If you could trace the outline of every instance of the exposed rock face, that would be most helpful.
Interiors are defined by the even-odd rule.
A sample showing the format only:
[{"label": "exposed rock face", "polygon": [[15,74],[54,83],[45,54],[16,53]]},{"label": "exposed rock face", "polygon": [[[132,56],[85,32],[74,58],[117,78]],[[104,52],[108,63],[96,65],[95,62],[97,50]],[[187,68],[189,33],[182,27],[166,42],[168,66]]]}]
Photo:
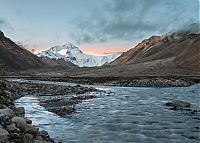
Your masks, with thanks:
[{"label": "exposed rock face", "polygon": [[0,37],[4,37],[4,34],[1,30],[0,33]]}]

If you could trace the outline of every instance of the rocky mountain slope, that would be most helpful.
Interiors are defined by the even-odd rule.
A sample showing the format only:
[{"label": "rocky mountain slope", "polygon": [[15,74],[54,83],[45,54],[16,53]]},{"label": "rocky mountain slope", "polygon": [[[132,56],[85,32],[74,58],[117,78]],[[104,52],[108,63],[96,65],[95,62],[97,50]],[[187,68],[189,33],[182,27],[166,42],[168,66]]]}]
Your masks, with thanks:
[{"label": "rocky mountain slope", "polygon": [[128,51],[124,53],[111,63],[107,66],[100,67],[96,69],[92,68],[76,71],[72,73],[66,74],[69,76],[76,76],[99,77],[105,76],[118,77],[124,77],[147,76],[175,76],[186,75],[184,76],[191,75],[200,75],[200,34],[196,33],[186,32],[179,32],[160,36],[153,36],[148,39],[144,40],[136,46]]},{"label": "rocky mountain slope", "polygon": [[63,59],[68,62],[70,62],[80,67],[90,67],[101,66],[114,60],[120,55],[118,54],[116,54],[104,56],[96,56],[87,54],[82,51],[77,47],[74,45],[70,43],[60,46],[55,46],[51,48],[48,50],[42,52],[37,55],[40,57],[47,57],[51,59]]},{"label": "rocky mountain slope", "polygon": [[195,71],[200,71],[198,67],[200,60],[200,35],[198,34],[181,34],[177,35],[176,33],[172,34],[163,36],[153,36],[148,39],[145,40],[140,43],[134,48],[133,48],[127,52],[122,54],[121,56],[114,61],[109,64],[111,65],[124,64],[128,64],[132,63],[136,64],[138,63],[147,62],[164,59],[175,59],[173,60],[176,65],[185,69],[189,69]]}]

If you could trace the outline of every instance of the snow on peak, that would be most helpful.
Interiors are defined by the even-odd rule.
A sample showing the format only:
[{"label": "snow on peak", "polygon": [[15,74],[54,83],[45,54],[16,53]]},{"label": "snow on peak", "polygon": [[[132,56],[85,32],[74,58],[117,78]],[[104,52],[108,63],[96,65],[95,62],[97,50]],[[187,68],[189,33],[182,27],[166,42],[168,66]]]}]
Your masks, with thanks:
[{"label": "snow on peak", "polygon": [[104,56],[97,56],[86,54],[78,48],[78,47],[71,43],[70,43],[63,45],[59,46],[55,46],[53,47],[48,50],[42,52],[37,55],[40,57],[48,57],[52,59],[64,59],[65,61],[69,61],[76,65],[80,66],[81,67],[88,67],[101,66],[105,64],[106,63],[112,62],[114,60],[118,57],[119,57],[120,54],[116,54]]}]

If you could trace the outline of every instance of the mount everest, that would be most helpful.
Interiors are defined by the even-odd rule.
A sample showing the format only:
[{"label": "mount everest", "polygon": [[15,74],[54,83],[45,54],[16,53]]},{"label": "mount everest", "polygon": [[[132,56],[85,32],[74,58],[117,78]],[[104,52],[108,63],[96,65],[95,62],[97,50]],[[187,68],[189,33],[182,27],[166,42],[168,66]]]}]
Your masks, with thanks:
[{"label": "mount everest", "polygon": [[107,63],[109,63],[113,61],[120,56],[120,54],[116,54],[103,56],[96,56],[87,54],[80,50],[78,47],[71,43],[70,43],[63,45],[59,46],[55,46],[49,49],[50,50],[43,51],[37,55],[40,57],[47,57],[51,59],[63,59],[72,63],[79,66],[80,67],[90,67],[101,66]]}]

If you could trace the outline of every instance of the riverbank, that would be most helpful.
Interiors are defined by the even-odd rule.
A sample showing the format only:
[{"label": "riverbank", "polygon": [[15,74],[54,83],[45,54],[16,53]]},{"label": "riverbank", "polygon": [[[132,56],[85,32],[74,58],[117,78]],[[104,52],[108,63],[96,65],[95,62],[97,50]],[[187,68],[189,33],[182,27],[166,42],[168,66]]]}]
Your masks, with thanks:
[{"label": "riverbank", "polygon": [[196,84],[200,83],[200,76],[141,76],[129,78],[119,77],[65,77],[61,76],[56,77],[50,76],[19,76],[9,77],[10,76],[4,78],[20,78],[29,80],[33,80],[52,81],[65,82],[81,84],[95,85],[112,86],[131,87],[156,87],[160,88],[171,87],[187,87]]},{"label": "riverbank", "polygon": [[49,137],[48,133],[45,131],[41,131],[33,125],[31,120],[25,117],[25,108],[21,107],[16,108],[14,103],[16,99],[20,99],[21,95],[16,93],[14,87],[9,82],[2,80],[0,82],[0,142],[4,142],[7,143],[11,142],[18,143],[33,143],[37,142],[44,143],[54,143],[55,141]]},{"label": "riverbank", "polygon": [[[66,86],[49,84],[45,84],[29,82],[16,82],[1,80],[0,83],[0,93],[1,97],[0,102],[0,142],[8,142],[25,143],[29,142],[30,143],[34,143],[38,141],[42,143],[54,143],[55,141],[51,139],[46,131],[41,131],[33,125],[31,120],[25,117],[25,111],[23,107],[16,108],[14,102],[18,99],[25,96],[35,96],[38,100],[40,105],[44,107],[48,111],[54,113],[59,116],[62,117],[69,115],[76,111],[75,106],[79,103],[95,98],[96,96],[91,93],[99,92],[100,91],[94,88],[83,87],[79,85],[73,86]],[[86,95],[84,94],[89,93]]]},{"label": "riverbank", "polygon": [[[76,104],[83,102],[96,97],[93,93],[100,92],[100,91],[94,88],[90,87],[85,87],[78,85],[73,86],[69,86],[50,84],[46,84],[30,82],[24,81],[26,82],[10,82],[10,83],[15,91],[20,95],[25,96],[29,95],[37,97],[39,101],[41,106],[45,107],[46,110],[54,113],[61,117],[66,116],[74,112],[75,112],[75,108]],[[84,94],[89,93],[86,95]]]}]

